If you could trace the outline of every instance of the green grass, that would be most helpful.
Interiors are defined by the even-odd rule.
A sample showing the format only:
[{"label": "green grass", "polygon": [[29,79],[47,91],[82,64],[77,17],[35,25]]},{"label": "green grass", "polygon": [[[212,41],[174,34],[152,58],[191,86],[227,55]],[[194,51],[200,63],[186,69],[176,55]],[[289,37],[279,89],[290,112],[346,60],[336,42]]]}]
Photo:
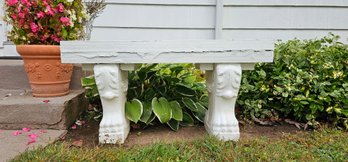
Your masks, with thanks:
[{"label": "green grass", "polygon": [[71,144],[66,142],[57,142],[46,147],[38,149],[33,151],[29,151],[15,158],[13,161],[152,161],[229,161],[321,161],[348,161],[348,136],[347,132],[332,130],[325,130],[321,131],[307,132],[293,134],[285,134],[278,138],[274,139],[264,137],[246,140],[242,140],[238,142],[222,142],[214,138],[209,137],[191,142],[181,142],[170,144],[158,143],[146,146],[136,146],[131,148],[127,148],[115,146],[103,146],[92,148],[82,148],[70,147]]}]

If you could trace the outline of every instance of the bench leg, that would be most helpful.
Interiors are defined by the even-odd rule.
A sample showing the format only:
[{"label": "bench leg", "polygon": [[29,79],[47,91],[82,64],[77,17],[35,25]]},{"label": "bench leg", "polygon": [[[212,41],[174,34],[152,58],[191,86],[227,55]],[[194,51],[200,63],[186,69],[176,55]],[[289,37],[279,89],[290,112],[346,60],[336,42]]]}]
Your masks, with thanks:
[{"label": "bench leg", "polygon": [[209,107],[205,117],[205,127],[208,133],[217,137],[222,140],[238,140],[240,136],[238,122],[235,116],[235,105],[238,93],[240,86],[242,69],[240,64],[218,64],[214,66],[214,71],[207,71],[207,86],[209,93]]},{"label": "bench leg", "polygon": [[125,115],[125,108],[126,96],[128,85],[128,75],[127,71],[121,71],[119,65],[115,64],[100,64],[94,66],[94,71],[97,85],[102,104],[103,110],[103,117],[100,124],[99,133],[99,143],[109,143],[113,144],[118,143],[123,143],[127,137],[130,129],[130,125]]}]

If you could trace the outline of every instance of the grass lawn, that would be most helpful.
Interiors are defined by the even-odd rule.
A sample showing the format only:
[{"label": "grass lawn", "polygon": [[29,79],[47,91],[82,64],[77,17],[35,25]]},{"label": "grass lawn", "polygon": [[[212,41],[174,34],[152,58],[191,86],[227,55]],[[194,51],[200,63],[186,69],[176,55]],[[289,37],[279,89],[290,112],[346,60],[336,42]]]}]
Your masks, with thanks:
[{"label": "grass lawn", "polygon": [[301,132],[294,134],[284,134],[280,137],[271,139],[266,137],[245,139],[235,142],[222,142],[212,137],[207,137],[189,142],[178,142],[170,144],[161,143],[157,143],[144,146],[135,146],[128,148],[120,146],[112,146],[108,145],[91,148],[78,148],[73,146],[68,142],[57,142],[46,147],[27,152],[15,158],[13,161],[348,161],[348,136],[347,132],[332,130],[320,130],[322,131],[305,132]]}]

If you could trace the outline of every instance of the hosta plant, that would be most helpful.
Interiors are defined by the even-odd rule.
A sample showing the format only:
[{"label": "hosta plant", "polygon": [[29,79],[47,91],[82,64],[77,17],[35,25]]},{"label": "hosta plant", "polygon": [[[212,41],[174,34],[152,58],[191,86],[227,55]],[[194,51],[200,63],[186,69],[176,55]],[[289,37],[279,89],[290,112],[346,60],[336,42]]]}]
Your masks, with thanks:
[{"label": "hosta plant", "polygon": [[[194,68],[192,64],[153,64],[149,65],[143,65],[135,71],[129,73],[129,84],[127,96],[128,101],[125,105],[126,116],[131,121],[141,127],[158,123],[166,124],[173,130],[178,130],[180,125],[185,126],[189,126],[203,121],[208,102],[205,84],[200,71]],[[82,83],[87,90],[86,95],[92,102],[96,106],[100,105],[99,97],[93,76],[83,78]]]},{"label": "hosta plant", "polygon": [[83,23],[87,16],[83,5],[82,0],[5,0],[4,6],[5,10],[5,21],[13,27],[8,34],[8,38],[16,44],[36,44],[57,45],[62,40],[75,40],[83,38]]}]

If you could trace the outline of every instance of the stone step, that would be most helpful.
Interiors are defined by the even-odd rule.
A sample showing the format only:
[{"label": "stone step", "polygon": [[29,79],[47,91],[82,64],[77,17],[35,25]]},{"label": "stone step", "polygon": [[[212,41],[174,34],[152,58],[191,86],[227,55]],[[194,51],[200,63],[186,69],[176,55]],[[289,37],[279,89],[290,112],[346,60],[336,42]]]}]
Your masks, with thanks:
[{"label": "stone step", "polygon": [[[0,59],[0,89],[11,90],[30,90],[30,86],[24,69],[23,62],[22,60],[4,59]],[[83,72],[81,66],[79,65],[75,65],[71,80],[70,89],[74,90],[81,89],[82,89],[81,84],[81,80],[80,82],[81,77],[86,76],[85,72]]]},{"label": "stone step", "polygon": [[0,89],[0,129],[20,129],[24,127],[29,127],[33,129],[66,129],[74,123],[80,113],[88,107],[88,102],[84,95],[84,90],[72,90],[68,95],[60,97],[48,98],[40,98],[32,97],[31,93],[27,91],[23,90],[8,90]]}]

